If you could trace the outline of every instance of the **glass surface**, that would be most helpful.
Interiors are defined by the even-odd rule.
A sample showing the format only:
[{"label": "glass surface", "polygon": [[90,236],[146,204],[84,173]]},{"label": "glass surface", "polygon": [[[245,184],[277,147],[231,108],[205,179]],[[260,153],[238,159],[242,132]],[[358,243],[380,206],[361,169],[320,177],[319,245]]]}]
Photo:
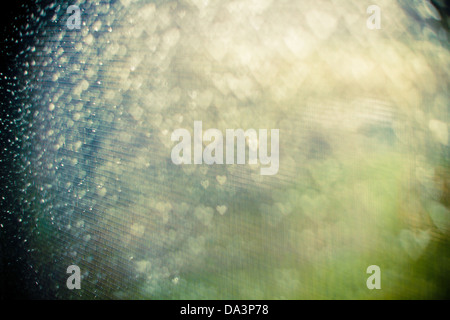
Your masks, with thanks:
[{"label": "glass surface", "polygon": [[[282,0],[78,1],[70,12],[66,1],[38,1],[20,6],[18,19],[10,18],[1,48],[5,62],[0,80],[2,107],[2,158],[1,275],[1,298],[16,297],[55,299],[437,299],[449,297],[450,170],[449,165],[449,16],[445,1],[296,1]],[[243,164],[237,163],[242,151],[237,145],[227,149],[227,130],[255,130],[245,139]],[[183,153],[174,154],[192,163],[174,164],[173,150],[181,140],[171,138],[178,128],[188,135]],[[369,289],[367,268],[372,265],[379,266],[381,289]],[[79,266],[81,289],[69,290],[67,267]],[[202,134],[208,132],[223,143],[222,150],[194,132],[196,120],[202,123]],[[261,148],[265,143],[272,158],[268,161]],[[262,169],[272,166],[278,170],[264,176]],[[219,163],[205,164],[205,154]],[[248,156],[257,149],[255,165]],[[278,146],[274,134],[279,129]]]}]

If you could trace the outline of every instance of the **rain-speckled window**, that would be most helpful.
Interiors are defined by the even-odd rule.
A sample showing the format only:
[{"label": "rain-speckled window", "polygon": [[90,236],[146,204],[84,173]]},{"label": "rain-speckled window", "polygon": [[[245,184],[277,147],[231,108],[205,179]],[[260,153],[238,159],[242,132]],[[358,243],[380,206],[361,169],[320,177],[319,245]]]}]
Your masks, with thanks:
[{"label": "rain-speckled window", "polygon": [[56,299],[449,299],[450,238],[449,85],[449,5],[445,0],[298,0],[92,0],[50,1],[13,1],[12,10],[2,12],[0,83],[1,135],[0,298]]}]

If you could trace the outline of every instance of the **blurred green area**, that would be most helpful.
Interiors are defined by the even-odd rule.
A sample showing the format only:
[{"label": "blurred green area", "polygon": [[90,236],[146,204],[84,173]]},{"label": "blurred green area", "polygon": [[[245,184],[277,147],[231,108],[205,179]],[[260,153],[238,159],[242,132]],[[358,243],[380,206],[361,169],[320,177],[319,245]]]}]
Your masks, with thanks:
[{"label": "blurred green area", "polygon": [[[448,299],[449,268],[450,262],[448,233],[442,234],[431,222],[428,229],[411,229],[408,219],[413,219],[416,213],[403,211],[420,208],[409,207],[401,200],[412,195],[404,194],[404,183],[410,169],[404,155],[391,152],[373,152],[370,157],[365,157],[346,164],[327,161],[320,161],[309,168],[311,173],[320,175],[320,185],[314,190],[308,189],[312,184],[301,181],[289,190],[279,190],[280,200],[295,199],[292,211],[272,225],[257,207],[246,199],[235,205],[246,209],[233,216],[226,216],[215,224],[205,250],[199,271],[184,273],[172,283],[157,289],[143,285],[133,298],[171,299]],[[369,265],[378,265],[381,270],[381,290],[369,290],[366,286],[367,275],[366,270]]]}]

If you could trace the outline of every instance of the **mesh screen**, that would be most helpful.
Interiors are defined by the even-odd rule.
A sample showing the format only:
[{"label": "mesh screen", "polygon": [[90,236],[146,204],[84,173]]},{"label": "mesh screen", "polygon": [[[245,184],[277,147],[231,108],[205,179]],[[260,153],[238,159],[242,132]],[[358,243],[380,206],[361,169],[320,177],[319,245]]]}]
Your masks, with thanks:
[{"label": "mesh screen", "polygon": [[[26,297],[84,299],[344,299],[448,298],[449,238],[449,177],[448,8],[441,1],[299,1],[279,0],[87,1],[79,0],[72,3],[80,8],[80,29],[69,29],[68,3],[37,1],[12,36],[5,35],[3,53],[14,52],[8,65],[9,77],[2,77],[3,108],[11,111],[1,119],[9,136],[4,154],[11,162],[2,177],[6,184],[2,222],[2,267],[18,279],[15,289]],[[226,129],[255,129],[257,142],[247,139],[245,164],[174,164],[172,133],[181,127],[189,132],[193,160],[194,121],[202,121],[203,133],[212,128],[222,133],[225,158]],[[277,174],[262,175],[260,169],[271,165],[248,163],[252,142],[261,150],[261,129],[279,129],[279,159]],[[366,285],[368,265],[380,266],[382,290],[369,290]],[[69,265],[78,265],[81,271],[81,290],[69,290],[66,285]],[[380,29],[376,28],[376,11],[366,11],[371,4],[379,7]],[[8,280],[3,280],[3,297],[8,296]],[[203,139],[202,150],[210,143]]]}]

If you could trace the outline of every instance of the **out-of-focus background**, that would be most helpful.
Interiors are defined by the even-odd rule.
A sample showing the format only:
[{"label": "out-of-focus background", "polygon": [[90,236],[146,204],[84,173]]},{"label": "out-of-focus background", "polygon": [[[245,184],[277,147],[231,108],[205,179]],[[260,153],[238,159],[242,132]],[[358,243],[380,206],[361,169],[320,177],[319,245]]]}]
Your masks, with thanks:
[{"label": "out-of-focus background", "polygon": [[[0,298],[90,299],[449,299],[450,238],[449,97],[449,8],[445,0],[392,1],[276,0],[80,1],[15,1],[13,10],[2,13],[0,95],[2,132],[0,246]],[[280,167],[277,175],[261,176],[259,165],[174,165],[170,157],[172,148],[171,133],[180,127],[192,131],[195,119],[203,122],[203,129],[280,129]],[[366,269],[373,264],[381,268],[381,290],[368,290]],[[66,285],[68,265],[80,266],[81,290],[69,290]],[[68,29],[68,5],[79,6],[81,14],[81,29]],[[380,9],[381,29],[369,28],[367,8],[374,4]]]}]

